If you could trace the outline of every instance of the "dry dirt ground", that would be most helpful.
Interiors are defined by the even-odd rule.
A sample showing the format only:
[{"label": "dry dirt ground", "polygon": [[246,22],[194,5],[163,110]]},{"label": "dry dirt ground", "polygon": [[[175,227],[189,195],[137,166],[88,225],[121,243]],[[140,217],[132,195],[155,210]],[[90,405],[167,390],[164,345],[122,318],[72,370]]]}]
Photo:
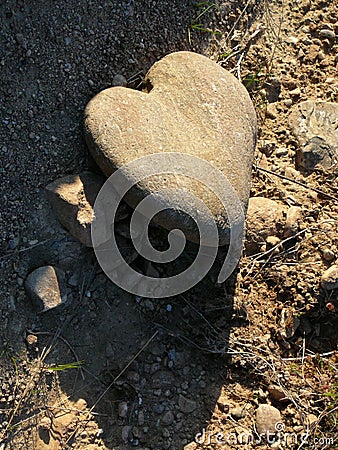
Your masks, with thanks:
[{"label": "dry dirt ground", "polygon": [[[4,0],[1,4],[1,160],[0,268],[1,272],[0,449],[166,449],[337,448],[337,346],[338,312],[337,291],[324,291],[320,286],[320,276],[331,263],[324,256],[329,248],[337,261],[338,247],[337,172],[317,169],[308,174],[298,171],[294,161],[298,145],[288,126],[289,109],[302,100],[315,99],[338,102],[337,41],[327,41],[319,32],[324,28],[338,34],[338,8],[334,1],[301,0],[198,3],[194,1],[126,0],[104,2],[85,0],[79,2]],[[258,113],[260,130],[252,181],[252,195],[268,197],[286,206],[299,205],[302,215],[297,234],[274,253],[264,247],[258,256],[244,255],[236,274],[223,287],[215,287],[209,278],[184,296],[158,301],[135,298],[111,284],[100,271],[91,250],[83,248],[58,225],[45,201],[44,188],[53,179],[88,168],[95,169],[82,140],[82,113],[87,102],[99,91],[111,85],[115,74],[125,75],[130,87],[138,88],[149,67],[164,55],[177,50],[193,50],[207,55],[238,76],[250,91]],[[26,275],[35,268],[50,263],[66,270],[71,291],[70,307],[36,315],[23,287]],[[274,442],[258,441],[255,412],[260,404],[272,404],[281,412],[282,427]],[[297,179],[303,186],[277,176]],[[307,443],[301,441],[301,433],[308,433]]]}]

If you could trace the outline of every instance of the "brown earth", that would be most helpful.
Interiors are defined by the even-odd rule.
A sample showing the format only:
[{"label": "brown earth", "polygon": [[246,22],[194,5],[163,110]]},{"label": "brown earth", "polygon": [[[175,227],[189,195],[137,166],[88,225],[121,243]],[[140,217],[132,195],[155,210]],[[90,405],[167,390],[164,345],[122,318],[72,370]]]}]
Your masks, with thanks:
[{"label": "brown earth", "polygon": [[[337,66],[337,38],[330,40],[320,31],[331,30],[338,36],[338,7],[333,2],[315,0],[283,1],[217,2],[215,6],[197,5],[193,2],[129,1],[34,2],[4,0],[0,8],[1,30],[1,176],[0,256],[1,284],[0,449],[137,449],[300,448],[300,434],[309,432],[308,448],[337,448],[337,291],[325,291],[320,285],[322,273],[338,260],[338,198],[337,171],[318,168],[309,173],[299,171],[295,161],[298,144],[288,125],[289,110],[300,101],[318,99],[337,103],[338,93]],[[129,87],[138,88],[149,67],[164,55],[177,50],[192,50],[207,55],[235,74],[249,90],[261,123],[251,195],[272,198],[285,208],[298,205],[302,215],[289,239],[284,235],[285,223],[277,231],[284,244],[274,249],[267,240],[258,255],[244,255],[236,274],[222,287],[214,287],[212,274],[186,295],[159,301],[135,298],[111,284],[101,272],[90,249],[86,249],[68,235],[55,220],[45,200],[44,186],[62,176],[96,169],[87,152],[82,135],[82,117],[86,103],[98,92],[112,85],[116,73],[127,77]],[[23,287],[27,274],[40,265],[55,265],[67,273],[69,306],[37,315]],[[258,442],[256,415],[258,405],[269,403],[279,409],[284,428],[280,430],[280,443]],[[145,271],[157,269],[139,261]],[[160,228],[155,239],[163,239]]]}]

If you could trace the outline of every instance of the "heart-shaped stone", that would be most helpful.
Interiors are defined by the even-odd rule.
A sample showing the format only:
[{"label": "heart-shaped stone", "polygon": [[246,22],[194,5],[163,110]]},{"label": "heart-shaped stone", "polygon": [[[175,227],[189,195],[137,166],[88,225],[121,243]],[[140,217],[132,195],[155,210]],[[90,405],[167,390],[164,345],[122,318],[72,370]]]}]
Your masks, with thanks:
[{"label": "heart-shaped stone", "polygon": [[[237,195],[245,212],[249,197],[251,169],[256,138],[256,114],[250,98],[244,86],[230,73],[206,57],[192,52],[179,52],[168,55],[153,65],[146,76],[142,92],[122,87],[112,87],[101,92],[90,101],[85,110],[85,134],[87,143],[94,158],[106,176],[141,157],[156,154],[165,155],[157,174],[142,180],[143,175],[149,168],[145,160],[131,172],[127,167],[124,176],[137,182],[124,199],[134,207],[149,194],[159,194],[167,209],[156,215],[153,220],[167,229],[180,228],[190,241],[199,242],[198,230],[192,218],[206,221],[210,219],[193,199],[194,195],[209,209],[217,224],[220,244],[226,244],[229,239],[229,222],[227,213],[210,186],[200,180],[209,174],[208,166],[200,164],[201,177],[191,178],[189,165],[193,165],[194,173],[198,172],[195,159],[180,161],[178,173],[163,174],[166,169],[166,156],[170,160],[174,152],[199,158],[207,162],[225,176]],[[225,183],[221,187],[229,204],[236,203],[233,193]],[[210,184],[216,174],[210,169]]]}]

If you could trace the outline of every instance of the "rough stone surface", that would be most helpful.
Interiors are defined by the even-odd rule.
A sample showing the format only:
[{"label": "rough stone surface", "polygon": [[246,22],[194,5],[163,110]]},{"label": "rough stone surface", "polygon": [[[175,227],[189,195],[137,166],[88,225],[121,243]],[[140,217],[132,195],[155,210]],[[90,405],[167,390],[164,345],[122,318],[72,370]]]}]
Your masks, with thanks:
[{"label": "rough stone surface", "polygon": [[299,222],[302,217],[302,211],[300,207],[295,206],[291,206],[288,210],[287,212],[285,225],[284,236],[286,238],[290,237],[296,234],[298,230],[299,224]]},{"label": "rough stone surface", "polygon": [[47,197],[59,221],[70,233],[74,237],[86,246],[92,247],[91,236],[91,224],[94,217],[93,208],[96,197],[106,178],[89,172],[84,172],[78,175],[68,175],[49,184],[46,188]]},{"label": "rough stone surface", "polygon": [[329,168],[338,162],[338,105],[330,102],[326,102],[304,101],[295,106],[289,117],[289,123],[295,136],[298,140],[301,147],[297,153],[296,158],[299,167],[306,170],[312,170],[319,164],[325,168]]},{"label": "rough stone surface", "polygon": [[284,208],[278,203],[273,200],[262,197],[253,197],[249,199],[249,203],[246,220],[246,240],[245,245],[247,253],[250,254],[259,251],[264,242],[268,236],[276,236],[276,235],[283,222],[283,214]]},{"label": "rough stone surface", "polygon": [[45,266],[36,269],[28,275],[25,284],[26,291],[33,302],[36,308],[40,312],[44,312],[63,304],[67,301],[67,294],[65,282],[65,276],[64,272],[51,266]]},{"label": "rough stone surface", "polygon": [[338,267],[337,265],[333,265],[323,273],[321,280],[321,285],[324,289],[329,290],[331,290],[338,289]]},{"label": "rough stone surface", "polygon": [[281,415],[278,409],[270,405],[266,404],[261,404],[258,408],[256,412],[256,428],[259,435],[267,434],[268,433],[273,434],[277,432],[276,427],[277,424],[281,423]]},{"label": "rough stone surface", "polygon": [[187,414],[192,412],[197,408],[197,404],[195,401],[185,397],[181,394],[179,396],[178,403],[180,411]]},{"label": "rough stone surface", "polygon": [[[145,90],[141,92],[121,87],[114,87],[101,92],[88,103],[85,113],[85,130],[87,143],[94,158],[106,176],[110,176],[115,170],[140,157],[156,153],[178,152],[199,157],[209,162],[226,176],[237,193],[245,210],[248,202],[252,161],[256,137],[256,117],[252,103],[247,92],[234,76],[204,56],[190,52],[177,52],[167,56],[152,66],[145,79]],[[220,234],[220,244],[227,243],[229,235],[227,216],[220,203],[212,192],[199,182],[182,175],[167,174],[154,176],[141,183],[137,183],[126,198],[127,202],[133,207],[150,192],[155,193],[166,187],[172,189],[182,189],[179,195],[163,194],[163,200],[168,209],[155,217],[155,221],[167,229],[181,228],[189,240],[198,242],[198,232],[193,220],[187,218],[187,214],[178,214],[178,208],[187,211],[189,216],[194,217],[199,213],[203,222],[204,213],[196,212],[196,205],[187,200],[187,193],[194,194],[206,204],[216,219]],[[126,173],[126,177],[137,179],[144,173],[145,168],[141,166],[132,174]],[[233,202],[233,197],[228,193],[229,202]]]}]

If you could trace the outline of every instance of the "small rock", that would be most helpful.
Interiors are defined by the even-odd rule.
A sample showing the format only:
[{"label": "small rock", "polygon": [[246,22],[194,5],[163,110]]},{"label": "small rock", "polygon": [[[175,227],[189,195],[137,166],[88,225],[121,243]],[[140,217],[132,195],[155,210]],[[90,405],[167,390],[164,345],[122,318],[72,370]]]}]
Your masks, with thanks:
[{"label": "small rock", "polygon": [[283,308],[281,312],[280,326],[281,326],[280,332],[281,336],[285,339],[289,339],[294,336],[295,333],[300,324],[300,319],[293,314],[292,312],[285,308]]},{"label": "small rock", "polygon": [[266,117],[273,120],[276,119],[278,112],[277,114],[277,109],[275,104],[274,103],[270,103],[267,105],[266,112]]},{"label": "small rock", "polygon": [[228,397],[221,394],[217,401],[217,405],[222,412],[228,413],[229,411],[229,401]]},{"label": "small rock", "polygon": [[287,400],[283,391],[278,385],[269,385],[268,387],[268,391],[271,398],[273,400],[278,402]]},{"label": "small rock", "polygon": [[306,423],[309,428],[314,428],[318,421],[318,417],[317,416],[313,414],[310,414],[306,416]]},{"label": "small rock", "polygon": [[329,39],[330,41],[334,41],[336,37],[335,33],[331,30],[325,29],[321,29],[319,33],[320,38],[325,39]]},{"label": "small rock", "polygon": [[266,243],[271,247],[275,247],[277,245],[281,242],[281,239],[275,236],[268,236],[266,239]]},{"label": "small rock", "polygon": [[153,407],[153,411],[157,414],[161,415],[163,412],[165,408],[166,407],[162,404],[155,404]]},{"label": "small rock", "polygon": [[309,171],[313,170],[318,163],[325,168],[328,169],[338,162],[338,105],[334,103],[314,101],[306,101],[300,103],[294,107],[289,117],[289,123],[292,130],[300,145],[300,147],[296,154],[296,164],[301,168]]},{"label": "small rock", "polygon": [[331,249],[327,248],[326,247],[323,251],[323,256],[324,260],[330,262],[334,260],[335,258],[335,254]]},{"label": "small rock", "polygon": [[273,200],[262,197],[252,197],[249,201],[246,222],[246,238],[245,247],[248,254],[252,254],[260,249],[265,240],[269,236],[274,236],[278,234],[278,230],[284,220],[283,215],[284,208],[278,203]]},{"label": "small rock", "polygon": [[59,269],[51,266],[46,266],[36,269],[27,276],[25,283],[25,287],[28,294],[39,312],[45,312],[67,302],[67,294],[65,280],[65,273]]},{"label": "small rock", "polygon": [[232,408],[230,411],[231,416],[236,419],[240,419],[244,417],[245,417],[245,407],[239,406]]},{"label": "small rock", "polygon": [[141,409],[138,413],[138,425],[140,426],[144,426],[145,422],[145,418],[144,413]]},{"label": "small rock", "polygon": [[86,400],[85,400],[81,398],[76,401],[75,406],[76,409],[81,411],[85,411],[86,407],[87,409],[87,404]]},{"label": "small rock", "polygon": [[296,45],[299,41],[299,39],[295,36],[289,36],[286,41],[289,43]]},{"label": "small rock", "polygon": [[291,206],[288,210],[285,225],[284,237],[287,238],[292,236],[296,234],[298,230],[299,224],[300,219],[301,221],[302,215],[302,211],[300,207],[295,206]]},{"label": "small rock", "polygon": [[163,416],[161,420],[163,424],[167,426],[171,425],[174,421],[174,413],[173,415],[172,411],[166,411]]},{"label": "small rock", "polygon": [[179,395],[178,404],[179,408],[181,412],[188,414],[194,411],[197,407],[197,403],[193,400],[186,398],[181,394]]},{"label": "small rock", "polygon": [[277,424],[281,423],[281,415],[278,409],[270,405],[266,404],[261,404],[256,411],[256,428],[259,435],[267,434],[268,433],[273,434],[277,432],[278,426]]},{"label": "small rock", "polygon": [[321,280],[321,285],[324,289],[329,290],[333,290],[338,288],[338,267],[337,265],[333,265],[323,273]]},{"label": "small rock", "polygon": [[296,88],[292,90],[289,93],[291,97],[299,97],[301,95],[301,91],[300,88]]},{"label": "small rock", "polygon": [[283,148],[278,148],[276,151],[276,155],[277,157],[286,156],[288,155],[288,150],[289,149],[281,147]]},{"label": "small rock", "polygon": [[118,406],[118,411],[119,417],[124,418],[127,416],[128,412],[128,406],[127,402],[123,401],[124,402],[120,402]]},{"label": "small rock", "polygon": [[105,181],[105,177],[88,172],[84,172],[78,175],[68,175],[49,184],[46,188],[47,197],[60,222],[70,233],[74,237],[86,246],[92,247],[91,234],[91,224],[94,218],[93,208],[96,197]]},{"label": "small rock", "polygon": [[28,345],[28,346],[32,347],[37,345],[38,341],[38,340],[37,336],[30,334],[26,336],[26,341]]},{"label": "small rock", "polygon": [[122,439],[122,441],[126,444],[130,441],[131,435],[131,426],[123,426],[121,435]]},{"label": "small rock", "polygon": [[116,87],[117,86],[126,87],[128,83],[126,79],[123,75],[119,74],[116,74],[113,78],[112,82],[112,86]]},{"label": "small rock", "polygon": [[38,428],[46,430],[50,430],[52,425],[52,421],[51,418],[47,417],[43,417],[40,421],[38,425]]},{"label": "small rock", "polygon": [[78,273],[74,273],[68,280],[68,285],[72,287],[77,287],[79,284],[79,275]]},{"label": "small rock", "polygon": [[155,372],[152,377],[151,381],[153,389],[165,389],[172,386],[174,379],[174,375],[169,371],[164,370],[160,370],[156,372]]},{"label": "small rock", "polygon": [[24,43],[24,38],[23,34],[19,33],[18,32],[15,36],[15,38],[17,42],[19,45],[23,45]]},{"label": "small rock", "polygon": [[285,99],[283,102],[286,107],[288,107],[292,106],[293,102],[291,99]]}]

